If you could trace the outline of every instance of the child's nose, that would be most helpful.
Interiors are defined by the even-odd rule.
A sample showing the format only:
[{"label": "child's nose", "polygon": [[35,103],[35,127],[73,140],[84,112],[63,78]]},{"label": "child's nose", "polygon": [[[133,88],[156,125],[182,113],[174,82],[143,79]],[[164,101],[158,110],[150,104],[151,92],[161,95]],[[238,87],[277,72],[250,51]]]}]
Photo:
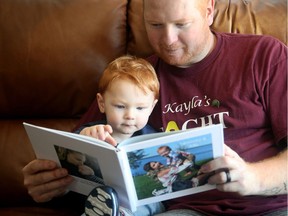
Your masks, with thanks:
[{"label": "child's nose", "polygon": [[127,110],[125,114],[125,118],[128,119],[134,119],[135,117],[135,113],[133,109],[127,109]]}]

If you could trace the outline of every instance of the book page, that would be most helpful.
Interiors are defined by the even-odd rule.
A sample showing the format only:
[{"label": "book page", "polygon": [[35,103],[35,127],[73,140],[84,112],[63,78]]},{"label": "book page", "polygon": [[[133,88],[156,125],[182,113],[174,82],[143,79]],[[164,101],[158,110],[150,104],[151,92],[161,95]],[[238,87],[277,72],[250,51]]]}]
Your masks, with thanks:
[{"label": "book page", "polygon": [[[131,180],[134,184],[135,197],[137,197],[137,205],[143,205],[151,203],[174,198],[213,189],[216,187],[206,183],[211,174],[202,174],[198,172],[201,166],[205,163],[224,154],[223,143],[224,145],[223,134],[223,128],[220,124],[201,128],[189,129],[184,131],[169,133],[163,133],[155,134],[152,139],[142,139],[149,136],[140,136],[142,141],[134,143],[132,142],[120,147],[125,150],[130,168],[130,174]],[[165,148],[169,146],[171,153],[171,157],[175,157],[173,162],[169,159],[158,153],[160,146],[162,149],[161,151],[165,153]],[[151,169],[151,165],[158,168],[155,170]],[[147,167],[150,169],[148,172]]]},{"label": "book page", "polygon": [[123,159],[120,159],[119,153],[117,149],[109,144],[103,145],[95,139],[71,133],[36,126],[24,123],[25,128],[28,134],[36,155],[38,159],[46,159],[55,161],[58,165],[67,169],[69,173],[75,180],[72,184],[69,189],[82,194],[87,195],[97,186],[104,184],[113,187],[119,195],[119,203],[124,207],[135,210],[135,206],[131,206],[128,190],[125,185],[129,184],[125,179],[125,168],[122,167],[123,163]]},{"label": "book page", "polygon": [[134,143],[138,143],[144,141],[150,140],[164,136],[168,136],[176,133],[180,133],[184,131],[173,131],[171,132],[161,132],[148,134],[144,134],[139,136],[135,136],[125,140],[118,144],[119,149],[120,148],[122,147],[126,148],[123,146],[129,145]]}]

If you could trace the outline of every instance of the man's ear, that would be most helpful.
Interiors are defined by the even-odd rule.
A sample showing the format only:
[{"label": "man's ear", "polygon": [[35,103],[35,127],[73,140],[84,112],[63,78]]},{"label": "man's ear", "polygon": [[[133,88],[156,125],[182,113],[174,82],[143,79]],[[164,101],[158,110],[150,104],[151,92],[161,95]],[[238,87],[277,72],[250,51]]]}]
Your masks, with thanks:
[{"label": "man's ear", "polygon": [[214,10],[215,2],[214,0],[210,0],[208,1],[207,10],[207,15],[206,15],[207,17],[209,26],[211,26],[213,24],[214,18]]},{"label": "man's ear", "polygon": [[97,95],[97,98],[98,106],[101,113],[105,113],[105,107],[104,100],[103,96],[99,93],[97,93],[96,97]]}]

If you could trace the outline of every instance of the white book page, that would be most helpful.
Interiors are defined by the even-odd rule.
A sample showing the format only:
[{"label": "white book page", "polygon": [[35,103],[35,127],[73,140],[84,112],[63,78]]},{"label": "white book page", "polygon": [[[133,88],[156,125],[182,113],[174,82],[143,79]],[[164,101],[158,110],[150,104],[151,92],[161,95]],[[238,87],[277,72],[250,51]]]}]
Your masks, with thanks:
[{"label": "white book page", "polygon": [[[137,206],[174,198],[213,189],[216,187],[207,184],[208,175],[197,175],[198,170],[193,168],[193,163],[175,167],[170,172],[171,176],[166,178],[168,182],[164,183],[157,179],[151,178],[143,168],[144,164],[151,162],[160,162],[164,165],[166,165],[166,159],[157,153],[157,149],[161,146],[169,146],[172,150],[179,151],[184,151],[194,155],[196,158],[195,163],[200,166],[205,162],[221,156],[224,154],[223,146],[224,142],[223,137],[223,128],[220,124],[201,128],[189,129],[185,131],[169,133],[165,137],[165,133],[159,133],[160,136],[155,135],[153,140],[151,143],[151,139],[143,140],[137,143],[130,143],[120,147],[121,149],[125,149],[129,163],[131,180],[134,184],[134,194],[137,198]],[[173,189],[171,185],[175,185],[182,181],[188,184],[182,189]],[[193,170],[191,176],[183,177],[183,174],[188,166]],[[138,136],[142,139],[146,136],[142,136]],[[189,185],[192,181],[192,186]]]},{"label": "white book page", "polygon": [[[119,153],[117,149],[109,144],[101,146],[101,142],[95,143],[95,139],[90,139],[87,137],[71,133],[45,128],[23,123],[28,134],[36,155],[40,159],[49,159],[57,162],[59,166],[65,167],[75,180],[71,185],[70,190],[86,195],[90,194],[90,191],[104,182],[115,189],[119,195],[119,203],[124,207],[135,210],[135,207],[130,205],[128,190],[126,187],[127,183],[124,173],[120,170],[124,160],[117,158],[119,157]],[[90,167],[94,171],[94,175],[84,175],[78,172],[78,169],[75,170],[75,166],[70,166],[62,155],[63,152],[75,153],[75,151],[85,156],[85,168],[89,170]]]},{"label": "white book page", "polygon": [[184,132],[182,131],[175,131],[171,132],[161,132],[148,134],[144,134],[139,136],[132,137],[120,143],[119,143],[118,147],[121,148],[121,147],[125,148],[127,148],[123,146],[129,145],[134,143],[138,143],[140,142],[149,140],[161,137],[168,136],[174,134]]}]

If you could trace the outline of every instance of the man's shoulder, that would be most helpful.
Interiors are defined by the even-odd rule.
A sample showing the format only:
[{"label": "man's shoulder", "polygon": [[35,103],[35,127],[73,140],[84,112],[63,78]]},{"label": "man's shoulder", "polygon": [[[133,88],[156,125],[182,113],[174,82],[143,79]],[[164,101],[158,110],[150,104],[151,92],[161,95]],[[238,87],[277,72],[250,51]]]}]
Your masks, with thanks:
[{"label": "man's shoulder", "polygon": [[242,55],[243,53],[248,51],[252,56],[253,52],[255,55],[264,57],[265,56],[270,59],[271,55],[273,59],[277,58],[281,59],[285,59],[287,54],[287,46],[282,42],[276,38],[268,35],[253,35],[249,34],[229,33],[215,33],[218,40],[218,48],[221,50],[229,50],[232,52],[238,50],[239,55]]},{"label": "man's shoulder", "polygon": [[286,46],[280,40],[272,36],[268,35],[262,35],[250,34],[232,33],[218,33],[214,33],[218,36],[217,37],[222,39],[222,40],[234,43],[235,42],[240,42],[242,41],[246,43],[249,42],[254,43],[258,43],[263,44],[261,43],[268,44],[280,44]]}]

